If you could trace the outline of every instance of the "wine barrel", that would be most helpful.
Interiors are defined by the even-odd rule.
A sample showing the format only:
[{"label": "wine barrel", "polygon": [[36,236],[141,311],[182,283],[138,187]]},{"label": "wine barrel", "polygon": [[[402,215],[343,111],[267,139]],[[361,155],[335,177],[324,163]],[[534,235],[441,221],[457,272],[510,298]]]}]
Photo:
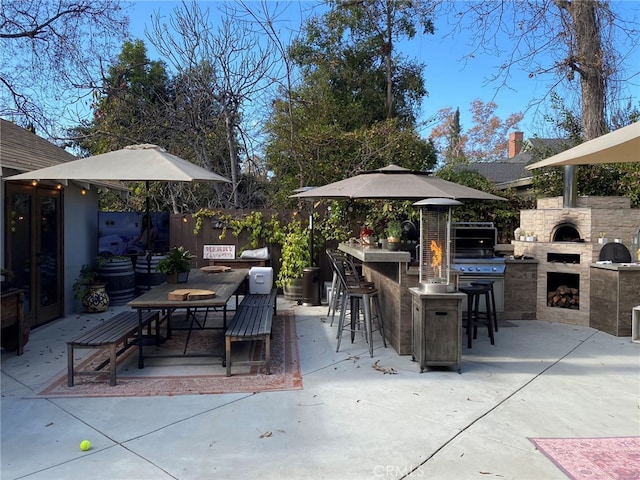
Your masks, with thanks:
[{"label": "wine barrel", "polygon": [[109,259],[98,268],[98,274],[100,281],[105,282],[105,289],[110,299],[110,305],[124,305],[135,297],[135,274],[132,262],[130,258],[124,258],[122,259]]},{"label": "wine barrel", "polygon": [[283,293],[286,300],[299,302],[298,303],[302,303],[303,297],[303,281],[302,277],[297,279],[285,279],[283,283]]},{"label": "wine barrel", "polygon": [[136,291],[138,294],[143,293],[149,290],[149,288],[166,282],[166,275],[156,271],[157,266],[160,261],[166,257],[165,255],[152,255],[149,260],[143,255],[137,257],[135,268],[135,273]]}]

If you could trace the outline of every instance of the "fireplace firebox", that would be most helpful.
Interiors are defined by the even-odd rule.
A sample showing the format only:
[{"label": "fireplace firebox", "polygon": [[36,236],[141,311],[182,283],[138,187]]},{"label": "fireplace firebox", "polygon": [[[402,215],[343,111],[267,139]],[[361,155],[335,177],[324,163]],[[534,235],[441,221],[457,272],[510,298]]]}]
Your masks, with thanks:
[{"label": "fireplace firebox", "polygon": [[580,309],[580,297],[579,293],[580,279],[580,274],[553,272],[548,272],[547,277],[547,306],[551,307],[577,309]]}]

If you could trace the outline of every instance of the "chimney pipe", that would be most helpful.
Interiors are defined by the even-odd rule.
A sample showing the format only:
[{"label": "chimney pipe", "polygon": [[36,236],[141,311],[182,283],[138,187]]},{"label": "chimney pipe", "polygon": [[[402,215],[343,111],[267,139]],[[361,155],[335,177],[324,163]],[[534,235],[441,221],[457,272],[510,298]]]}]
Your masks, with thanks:
[{"label": "chimney pipe", "polygon": [[571,165],[564,165],[564,180],[563,203],[563,208],[575,208],[577,205],[577,166]]}]

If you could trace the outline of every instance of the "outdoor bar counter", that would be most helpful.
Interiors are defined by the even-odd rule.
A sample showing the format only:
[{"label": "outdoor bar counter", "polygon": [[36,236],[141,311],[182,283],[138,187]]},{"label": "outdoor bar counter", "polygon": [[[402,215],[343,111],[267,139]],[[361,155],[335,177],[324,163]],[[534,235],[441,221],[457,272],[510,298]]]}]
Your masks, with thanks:
[{"label": "outdoor bar counter", "polygon": [[615,336],[632,336],[632,309],[640,304],[640,263],[595,263],[590,265],[590,326]]},{"label": "outdoor bar counter", "polygon": [[419,286],[419,266],[410,266],[411,257],[409,252],[401,251],[392,251],[372,246],[363,246],[358,243],[340,243],[338,249],[360,261],[362,265],[362,272],[366,280],[374,282],[378,290],[384,323],[385,335],[389,344],[401,355],[412,355],[412,296],[408,288]]}]

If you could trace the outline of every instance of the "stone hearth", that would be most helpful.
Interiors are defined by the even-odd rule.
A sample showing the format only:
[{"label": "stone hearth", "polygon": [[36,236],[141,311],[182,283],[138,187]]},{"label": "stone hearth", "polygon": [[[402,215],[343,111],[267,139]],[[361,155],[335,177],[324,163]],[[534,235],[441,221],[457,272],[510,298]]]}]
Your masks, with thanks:
[{"label": "stone hearth", "polygon": [[[605,232],[609,242],[618,239],[631,251],[631,235],[637,235],[640,224],[640,209],[630,209],[630,199],[623,197],[578,197],[576,208],[564,208],[563,197],[553,197],[538,200],[536,210],[522,210],[520,228],[538,239],[534,242],[514,240],[514,255],[530,256],[538,260],[536,303],[536,318],[543,320],[588,326],[590,317],[590,265],[598,260],[602,244],[598,243],[599,232]],[[575,279],[579,290],[579,308],[550,307],[546,304],[550,280],[563,276]],[[578,233],[574,241],[553,241],[558,229],[571,226]]]}]

